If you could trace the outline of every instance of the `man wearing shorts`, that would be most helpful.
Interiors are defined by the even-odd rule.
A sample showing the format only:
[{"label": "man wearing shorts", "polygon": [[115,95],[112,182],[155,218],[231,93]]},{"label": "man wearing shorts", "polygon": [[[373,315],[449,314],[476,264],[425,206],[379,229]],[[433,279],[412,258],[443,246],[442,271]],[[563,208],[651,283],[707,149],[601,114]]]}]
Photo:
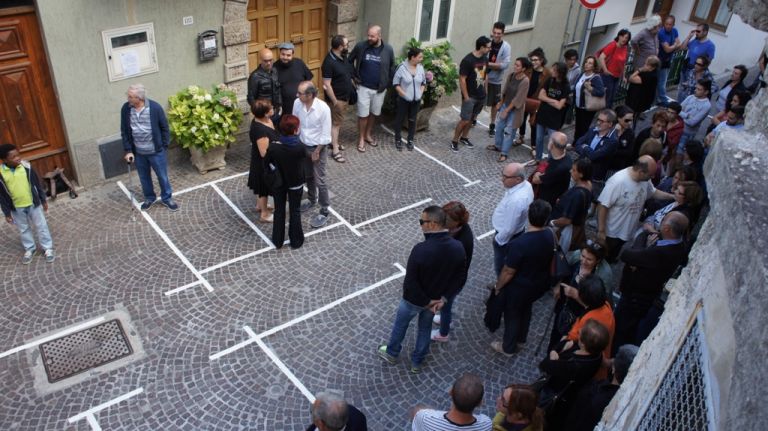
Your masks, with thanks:
[{"label": "man wearing shorts", "polygon": [[491,107],[489,130],[488,132],[491,137],[495,135],[495,121],[498,105],[501,99],[501,87],[508,68],[510,64],[511,48],[509,44],[502,39],[506,25],[502,22],[496,22],[493,26],[491,36],[491,49],[488,55],[487,96],[486,106]]},{"label": "man wearing shorts", "polygon": [[387,88],[392,81],[394,61],[394,52],[391,46],[384,43],[381,37],[381,27],[376,24],[368,28],[367,40],[357,43],[350,54],[350,60],[354,68],[356,81],[359,85],[357,90],[358,96],[357,109],[359,137],[357,149],[361,152],[365,152],[367,143],[374,147],[378,145],[373,140],[372,131],[376,118],[380,115]]},{"label": "man wearing shorts", "polygon": [[338,142],[340,128],[344,118],[344,114],[354,91],[352,77],[353,69],[347,60],[348,50],[348,39],[342,35],[336,35],[331,40],[331,49],[324,59],[321,67],[323,80],[323,86],[326,102],[330,106],[332,115],[332,127],[331,131],[332,141],[332,158],[336,161],[342,163],[346,161],[341,152],[342,148]]},{"label": "man wearing shorts", "polygon": [[475,50],[466,55],[462,60],[459,67],[459,81],[462,98],[460,120],[456,126],[451,144],[451,149],[454,153],[459,151],[459,141],[471,149],[475,146],[468,140],[468,134],[473,121],[482,110],[486,97],[484,81],[488,60],[487,55],[491,48],[491,39],[485,36],[480,36],[476,41]]}]

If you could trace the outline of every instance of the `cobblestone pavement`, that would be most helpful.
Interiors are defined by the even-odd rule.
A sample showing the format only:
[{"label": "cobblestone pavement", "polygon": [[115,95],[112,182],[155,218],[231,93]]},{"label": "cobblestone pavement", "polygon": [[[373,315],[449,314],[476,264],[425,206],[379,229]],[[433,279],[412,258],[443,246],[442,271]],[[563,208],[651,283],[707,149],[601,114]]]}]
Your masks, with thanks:
[{"label": "cobblestone pavement", "polygon": [[[347,399],[366,413],[372,430],[405,429],[408,409],[420,402],[444,409],[450,406],[447,389],[463,371],[478,373],[486,383],[486,400],[480,411],[492,416],[495,397],[508,382],[531,382],[537,375],[535,349],[543,333],[552,299],[537,301],[528,345],[514,358],[502,358],[488,347],[501,334],[490,335],[482,324],[486,283],[492,280],[492,237],[477,240],[469,279],[455,306],[456,319],[449,343],[433,344],[422,374],[409,375],[407,355],[413,348],[415,333],[411,327],[400,362],[392,367],[376,357],[376,346],[388,338],[402,286],[402,270],[412,246],[423,239],[416,219],[424,206],[462,200],[472,213],[470,224],[477,237],[490,230],[490,214],[503,193],[496,154],[484,149],[490,141],[482,124],[470,133],[477,148],[451,153],[448,144],[458,114],[451,107],[435,111],[429,131],[416,135],[417,152],[396,151],[386,130],[376,127],[377,148],[357,153],[351,117],[341,133],[348,160],[344,165],[328,160],[333,209],[339,214],[328,221],[334,227],[314,233],[307,223],[311,214],[303,214],[305,233],[312,233],[300,250],[272,250],[267,242],[272,226],[258,222],[253,193],[246,188],[246,175],[250,148],[244,140],[229,150],[227,169],[200,176],[179,151],[172,153],[172,180],[181,210],[173,214],[158,205],[132,221],[128,197],[114,182],[85,191],[75,201],[61,197],[50,205],[48,216],[58,258],[49,265],[38,255],[30,266],[21,265],[18,234],[10,224],[1,230],[0,311],[0,430],[85,429],[97,428],[125,430],[214,429],[298,430],[310,422],[308,395],[328,389],[342,390]],[[90,373],[77,384],[42,397],[33,386],[33,366],[41,360],[36,346],[12,350],[119,308],[127,311],[147,353],[142,359],[110,371]],[[529,161],[528,149],[515,148],[512,160]],[[126,399],[116,399],[140,388],[144,390]],[[74,417],[100,405],[89,417]],[[218,183],[178,193],[214,180]],[[140,197],[138,181],[133,177],[134,192]],[[188,265],[172,250],[171,245],[188,261]],[[487,124],[487,111],[479,119]]]}]

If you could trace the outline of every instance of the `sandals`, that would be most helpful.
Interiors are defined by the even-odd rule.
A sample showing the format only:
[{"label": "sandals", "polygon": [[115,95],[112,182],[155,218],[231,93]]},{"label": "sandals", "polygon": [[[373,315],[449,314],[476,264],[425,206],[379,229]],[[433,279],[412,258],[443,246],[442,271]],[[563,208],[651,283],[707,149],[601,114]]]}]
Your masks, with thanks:
[{"label": "sandals", "polygon": [[357,150],[357,151],[362,153],[366,152],[366,149],[364,145],[359,145],[358,143]]},{"label": "sandals", "polygon": [[498,157],[497,161],[501,163],[507,161],[508,157],[507,155],[502,154]]},{"label": "sandals", "polygon": [[523,144],[524,140],[524,135],[518,135],[513,142],[513,146],[519,146]]},{"label": "sandals", "polygon": [[488,150],[499,152],[502,151],[496,147],[497,146],[493,144],[489,144],[486,148]]},{"label": "sandals", "polygon": [[345,163],[346,161],[346,160],[340,151],[336,153],[333,153],[332,156],[331,156],[333,160],[339,163]]},{"label": "sandals", "polygon": [[379,144],[372,139],[370,140],[368,139],[364,139],[364,141],[372,147],[377,147],[378,145]]}]

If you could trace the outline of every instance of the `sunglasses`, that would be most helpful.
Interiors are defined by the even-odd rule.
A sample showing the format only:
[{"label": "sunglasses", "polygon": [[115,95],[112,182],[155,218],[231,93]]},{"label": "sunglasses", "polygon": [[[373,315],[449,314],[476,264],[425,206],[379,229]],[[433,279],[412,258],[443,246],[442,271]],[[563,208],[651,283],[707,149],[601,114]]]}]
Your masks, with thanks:
[{"label": "sunglasses", "polygon": [[424,224],[429,222],[429,220],[426,220],[419,218],[419,223],[420,225],[424,225]]}]

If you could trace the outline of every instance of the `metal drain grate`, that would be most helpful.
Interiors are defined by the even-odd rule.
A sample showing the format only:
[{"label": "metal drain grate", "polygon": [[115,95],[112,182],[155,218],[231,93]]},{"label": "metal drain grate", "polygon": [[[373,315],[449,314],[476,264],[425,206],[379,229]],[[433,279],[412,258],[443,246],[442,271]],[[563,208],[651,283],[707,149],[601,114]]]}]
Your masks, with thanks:
[{"label": "metal drain grate", "polygon": [[133,353],[132,349],[120,322],[118,318],[40,345],[40,350],[49,383],[53,383],[105,364],[125,357]]}]

